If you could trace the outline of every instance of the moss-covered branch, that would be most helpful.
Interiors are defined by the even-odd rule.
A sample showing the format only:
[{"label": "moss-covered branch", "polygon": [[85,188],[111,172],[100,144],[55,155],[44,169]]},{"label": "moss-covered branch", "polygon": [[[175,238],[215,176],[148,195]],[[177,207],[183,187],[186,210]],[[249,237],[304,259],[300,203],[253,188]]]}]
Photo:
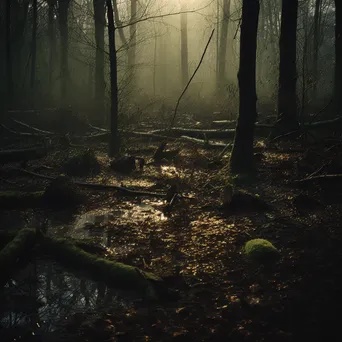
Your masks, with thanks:
[{"label": "moss-covered branch", "polygon": [[106,282],[108,285],[125,290],[132,290],[150,296],[155,297],[156,293],[159,289],[162,282],[160,278],[150,273],[143,272],[135,267],[97,257],[88,253],[87,253],[64,239],[53,239],[45,237],[42,243],[43,251],[51,256],[67,268],[80,271],[91,277],[92,279]]},{"label": "moss-covered branch", "polygon": [[44,195],[44,191],[33,192],[11,191],[0,191],[0,207],[4,209],[23,208],[30,208],[42,205]]},{"label": "moss-covered branch", "polygon": [[31,249],[35,246],[37,237],[35,229],[30,229],[26,228],[19,231],[15,238],[6,245],[0,252],[0,283],[6,280],[13,270],[18,261],[23,259]]},{"label": "moss-covered branch", "polygon": [[[118,262],[110,261],[86,252],[69,241],[62,239],[56,239],[45,237],[39,234],[39,243],[40,251],[50,256],[66,268],[89,277],[94,280],[103,281],[109,286],[120,289],[134,291],[150,298],[168,297],[169,299],[173,298],[173,294],[166,288],[162,280],[154,274],[145,272],[135,267]],[[23,255],[29,261],[30,250],[35,246],[38,236],[35,229],[22,229],[18,233],[0,252],[0,285],[4,284],[12,272],[16,270],[17,261],[23,259]],[[10,234],[4,237],[10,237]]]}]

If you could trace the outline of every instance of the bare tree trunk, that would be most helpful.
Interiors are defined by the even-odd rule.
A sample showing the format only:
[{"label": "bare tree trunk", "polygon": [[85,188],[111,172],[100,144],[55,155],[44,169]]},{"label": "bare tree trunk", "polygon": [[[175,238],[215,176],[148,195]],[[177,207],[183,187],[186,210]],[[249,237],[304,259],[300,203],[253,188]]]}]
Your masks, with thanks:
[{"label": "bare tree trunk", "polygon": [[282,0],[282,9],[281,30],[279,43],[280,51],[279,78],[278,105],[278,115],[279,123],[278,127],[283,133],[292,131],[298,128],[297,111],[296,84],[297,79],[296,60],[296,50],[298,7],[298,0]]},{"label": "bare tree trunk", "polygon": [[117,2],[115,0],[113,5],[114,15],[115,21],[119,35],[122,45],[126,47],[128,43],[127,44],[127,40],[125,36],[122,28],[120,28],[121,24],[121,23],[117,6]]},{"label": "bare tree trunk", "polygon": [[254,165],[253,151],[254,129],[257,116],[256,105],[257,98],[256,93],[256,61],[257,37],[259,10],[259,0],[243,0],[242,9],[242,16],[240,42],[240,63],[238,76],[239,86],[239,114],[237,122],[236,132],[230,162],[230,168],[233,173],[248,173],[253,169]]},{"label": "bare tree trunk", "polygon": [[95,73],[95,97],[96,109],[102,119],[104,113],[105,89],[104,63],[104,41],[105,19],[105,0],[93,0],[94,13],[95,17],[95,34],[96,50]]},{"label": "bare tree trunk", "polygon": [[317,85],[319,77],[318,76],[318,58],[319,52],[320,36],[321,8],[321,0],[315,0],[314,24],[314,34],[313,41],[314,46],[313,53],[313,63],[312,67],[313,79],[314,82],[313,87],[313,98],[316,98],[317,94]]},{"label": "bare tree trunk", "polygon": [[131,17],[130,19],[131,23],[129,27],[130,31],[130,40],[128,54],[128,65],[129,69],[134,68],[136,57],[136,27],[137,25],[135,24],[137,17],[136,19],[137,13],[137,0],[131,0]]},{"label": "bare tree trunk", "polygon": [[228,28],[230,13],[230,0],[223,0],[223,15],[221,25],[220,45],[219,48],[219,88],[218,90],[220,98],[224,93],[224,87],[226,72],[227,43],[228,39]]},{"label": "bare tree trunk", "polygon": [[335,14],[336,18],[335,27],[335,83],[334,87],[335,97],[335,104],[338,116],[342,114],[342,4],[340,0],[335,0]]},{"label": "bare tree trunk", "polygon": [[55,24],[54,13],[56,4],[56,0],[50,0],[48,3],[48,35],[50,44],[49,47],[49,89],[50,97],[52,98],[53,91],[52,86],[53,88],[53,78],[54,70],[55,64],[54,66],[55,57],[57,53],[56,44],[56,37]]},{"label": "bare tree trunk", "polygon": [[12,105],[13,89],[12,66],[11,35],[11,0],[7,0],[6,3],[6,67],[7,89],[7,109],[11,109]]},{"label": "bare tree trunk", "polygon": [[[187,13],[181,13],[180,15],[181,23],[181,70],[182,88],[184,88],[187,84],[189,79],[188,62],[188,30]],[[184,12],[187,8],[183,5],[181,8],[181,11]]]},{"label": "bare tree trunk", "polygon": [[218,94],[218,91],[220,86],[219,82],[220,78],[219,73],[219,49],[220,45],[219,41],[220,35],[220,27],[219,23],[220,11],[220,0],[216,0],[216,18],[217,22],[216,27],[216,90]]},{"label": "bare tree trunk", "polygon": [[[118,95],[117,72],[117,58],[116,54],[115,33],[114,18],[113,13],[113,9],[111,0],[106,0],[107,6],[108,30],[109,47],[110,67],[111,98],[110,124],[110,131],[109,152],[109,156],[112,157],[116,155],[119,151],[118,125]],[[114,0],[115,4],[116,0]]]},{"label": "bare tree trunk", "polygon": [[[267,2],[267,6],[269,21],[269,26],[270,38],[271,48],[274,56],[276,56],[276,46],[275,42],[274,37],[277,36],[278,30],[275,24],[275,20],[273,16],[272,6],[273,5],[274,7],[273,0],[268,0]],[[272,5],[271,4],[272,1]]]},{"label": "bare tree trunk", "polygon": [[36,49],[37,43],[36,39],[37,33],[37,0],[33,0],[33,5],[32,3],[33,9],[33,16],[32,37],[31,58],[31,76],[30,85],[32,93],[31,94],[31,100],[32,102],[31,105],[33,109],[35,106],[35,87],[36,67]]},{"label": "bare tree trunk", "polygon": [[60,71],[61,81],[61,99],[63,104],[68,104],[68,83],[70,78],[69,76],[68,53],[69,34],[68,29],[68,12],[69,8],[70,0],[59,0],[59,5],[58,9],[61,41],[61,67]]}]

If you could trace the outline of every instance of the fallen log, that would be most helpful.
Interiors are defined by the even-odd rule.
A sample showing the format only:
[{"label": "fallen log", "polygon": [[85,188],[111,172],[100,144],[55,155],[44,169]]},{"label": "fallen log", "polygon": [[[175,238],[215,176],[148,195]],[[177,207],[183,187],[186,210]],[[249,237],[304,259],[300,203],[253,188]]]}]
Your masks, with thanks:
[{"label": "fallen log", "polygon": [[26,161],[39,159],[45,157],[47,154],[47,149],[40,146],[38,147],[34,147],[23,149],[4,150],[0,151],[0,165],[13,162],[24,162]]},{"label": "fallen log", "polygon": [[162,279],[151,273],[145,272],[135,267],[118,262],[111,261],[101,258],[95,256],[86,252],[67,241],[62,239],[52,239],[45,236],[41,245],[42,251],[51,256],[65,267],[69,269],[80,271],[90,276],[93,280],[103,281],[108,285],[119,289],[136,291],[145,296],[155,299],[158,297],[159,288],[163,288]]},{"label": "fallen log", "polygon": [[236,126],[236,120],[215,120],[214,122],[213,120],[211,124],[212,128],[235,128]]},{"label": "fallen log", "polygon": [[204,137],[204,136],[209,139],[219,139],[226,138],[233,139],[235,135],[235,129],[216,130],[210,129],[189,129],[178,127],[176,127],[169,130],[155,130],[151,132],[150,133],[158,135],[169,135],[174,137],[181,136],[186,136],[194,138]]},{"label": "fallen log", "polygon": [[42,130],[35,127],[27,124],[18,120],[12,119],[12,121],[19,125],[27,128],[32,131],[39,133],[42,135],[57,135],[59,134],[48,131]]},{"label": "fallen log", "polygon": [[[74,184],[81,187],[89,188],[98,190],[113,191],[117,191],[123,193],[127,195],[136,196],[150,196],[154,197],[165,198],[166,194],[164,193],[160,193],[130,189],[125,187],[110,185],[93,183],[77,182],[73,182],[73,184]],[[43,175],[18,168],[13,168],[11,169],[28,175],[30,175],[39,178],[49,180],[53,180],[56,178],[55,177]]]},{"label": "fallen log", "polygon": [[219,149],[226,148],[227,144],[211,142],[201,139],[199,139],[187,136],[182,136],[181,135],[180,140],[187,142],[189,142],[196,145],[199,145],[204,148],[211,149]]},{"label": "fallen log", "polygon": [[15,191],[0,191],[0,208],[5,209],[31,208],[39,206],[43,203],[44,191],[31,192]]},{"label": "fallen log", "polygon": [[0,252],[0,286],[5,282],[15,269],[15,265],[19,262],[25,260],[30,260],[27,256],[27,252],[31,250],[35,246],[37,237],[35,229],[30,229],[26,228],[19,231],[15,238],[6,245]]}]

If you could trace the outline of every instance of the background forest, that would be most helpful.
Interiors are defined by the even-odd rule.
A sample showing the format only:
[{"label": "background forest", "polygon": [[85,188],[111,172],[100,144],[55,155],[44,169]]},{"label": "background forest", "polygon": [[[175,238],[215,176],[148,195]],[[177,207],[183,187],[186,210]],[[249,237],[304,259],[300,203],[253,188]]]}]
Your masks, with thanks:
[{"label": "background forest", "polygon": [[[235,118],[238,111],[238,93],[237,76],[239,61],[239,52],[241,1],[229,0],[221,1],[205,0],[187,1],[139,0],[121,1],[114,2],[120,110],[121,115],[129,116],[138,113],[166,110],[170,111],[201,56],[203,49],[212,29],[217,29],[204,60],[181,105],[183,112],[201,112],[210,116],[214,110],[226,113],[226,118]],[[95,120],[104,121],[108,114],[110,92],[108,36],[104,0],[20,1],[13,0],[6,20],[5,1],[0,4],[1,47],[0,52],[0,77],[1,103],[11,109],[56,107],[71,105],[80,113]],[[310,114],[312,107],[323,105],[331,98],[333,91],[334,59],[334,29],[335,21],[334,0],[304,0],[299,2],[297,37],[297,68],[298,78],[297,95],[303,113]],[[257,61],[257,85],[258,107],[271,113],[276,110],[279,58],[279,45],[281,14],[281,1],[262,0],[260,4]],[[6,68],[6,43],[10,48],[10,66]],[[10,33],[5,29],[10,25]]]}]

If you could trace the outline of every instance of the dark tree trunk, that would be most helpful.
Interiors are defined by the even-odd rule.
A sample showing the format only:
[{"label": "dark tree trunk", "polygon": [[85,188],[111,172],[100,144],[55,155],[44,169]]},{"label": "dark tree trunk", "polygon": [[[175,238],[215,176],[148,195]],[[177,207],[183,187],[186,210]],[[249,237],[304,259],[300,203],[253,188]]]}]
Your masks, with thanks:
[{"label": "dark tree trunk", "polygon": [[30,85],[32,93],[31,94],[31,105],[33,109],[35,106],[35,87],[36,67],[36,50],[37,42],[36,38],[37,34],[37,0],[33,0],[33,5],[32,3],[33,9],[33,16],[32,37],[31,58],[31,74]]},{"label": "dark tree trunk", "polygon": [[105,19],[105,0],[93,0],[94,11],[95,17],[95,32],[96,52],[95,75],[95,97],[96,109],[102,119],[104,112],[105,90],[104,62],[104,41]]},{"label": "dark tree trunk", "polygon": [[219,47],[219,71],[218,75],[219,79],[218,84],[219,89],[218,89],[220,97],[225,94],[224,93],[224,87],[226,72],[226,67],[227,59],[226,61],[227,52],[226,54],[227,49],[228,33],[228,27],[230,12],[230,0],[223,0],[223,16],[221,24],[220,46]]},{"label": "dark tree trunk", "polygon": [[137,17],[137,0],[131,0],[131,20],[130,18],[131,23],[129,27],[130,31],[130,41],[128,53],[128,66],[130,69],[134,67],[136,59],[136,24],[135,24]]},{"label": "dark tree trunk", "polygon": [[342,113],[342,4],[340,0],[335,0],[335,13],[336,17],[335,30],[335,87],[334,85],[335,104],[337,112],[340,116]]},{"label": "dark tree trunk", "polygon": [[115,31],[113,12],[113,9],[111,0],[106,0],[107,6],[108,30],[109,47],[110,69],[111,98],[110,123],[110,134],[111,132],[109,143],[109,156],[114,157],[119,151],[118,126],[118,95],[117,72],[117,58],[116,54]]},{"label": "dark tree trunk", "polygon": [[[187,13],[181,13],[180,17],[181,19],[181,71],[182,87],[184,88],[187,84],[189,79],[188,64],[188,42]],[[182,6],[182,11],[185,11],[185,6]]]},{"label": "dark tree trunk", "polygon": [[282,6],[281,29],[279,44],[280,52],[279,77],[278,108],[279,130],[283,133],[292,131],[298,128],[297,109],[296,86],[297,77],[296,62],[297,23],[298,13],[298,0],[282,0]]},{"label": "dark tree trunk", "polygon": [[237,122],[236,132],[230,162],[230,168],[233,173],[247,173],[253,170],[254,164],[253,147],[254,133],[254,129],[257,116],[256,107],[257,96],[256,95],[256,61],[257,37],[259,10],[259,0],[243,0],[242,11],[241,33],[240,38],[240,63],[238,76],[239,86],[239,114]]},{"label": "dark tree trunk", "polygon": [[313,85],[313,91],[312,95],[315,99],[317,95],[317,85],[319,77],[318,76],[318,61],[319,51],[320,39],[320,35],[321,29],[320,31],[321,13],[321,0],[315,0],[314,24],[314,33],[313,42],[314,46],[313,51],[313,58],[312,71],[314,84]]},{"label": "dark tree trunk", "polygon": [[68,53],[69,34],[68,29],[68,12],[69,8],[70,0],[59,0],[59,5],[58,10],[61,41],[61,66],[60,70],[61,86],[61,100],[64,105],[68,103],[68,88],[69,76]]},{"label": "dark tree trunk", "polygon": [[7,90],[7,109],[11,109],[12,105],[13,88],[12,69],[12,54],[11,47],[12,49],[11,42],[11,0],[7,0],[6,3],[6,68]]},{"label": "dark tree trunk", "polygon": [[56,39],[55,24],[54,13],[56,4],[56,0],[50,0],[48,3],[48,26],[49,48],[49,89],[50,97],[52,97],[53,90],[52,87],[53,80],[54,66],[55,57],[57,53],[56,44]]}]

